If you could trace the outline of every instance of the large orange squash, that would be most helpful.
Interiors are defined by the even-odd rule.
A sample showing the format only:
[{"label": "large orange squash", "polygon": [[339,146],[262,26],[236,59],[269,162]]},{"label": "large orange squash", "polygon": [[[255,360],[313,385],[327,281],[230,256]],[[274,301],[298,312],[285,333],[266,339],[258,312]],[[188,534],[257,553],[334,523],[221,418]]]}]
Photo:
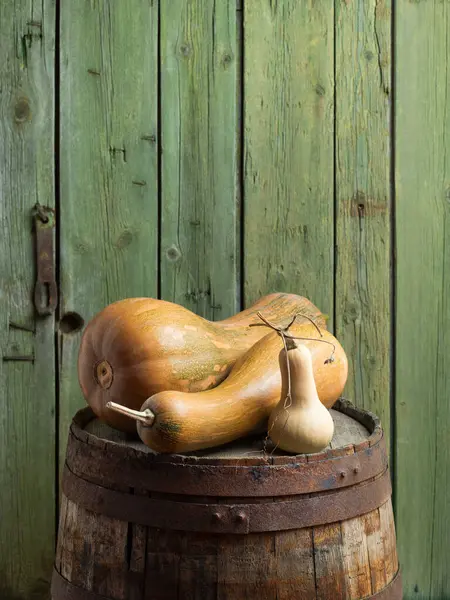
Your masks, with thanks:
[{"label": "large orange squash", "polygon": [[264,297],[248,309],[228,319],[218,322],[211,322],[174,303],[150,298],[135,298],[122,300],[109,305],[91,320],[84,332],[81,343],[78,362],[78,376],[84,396],[96,414],[112,426],[127,431],[135,431],[135,424],[125,417],[105,408],[107,401],[114,401],[137,410],[147,398],[160,391],[175,390],[186,392],[198,392],[215,387],[226,377],[236,360],[268,332],[265,326],[249,326],[261,322],[256,313],[260,311],[266,318],[278,324],[286,324],[294,314],[299,313],[313,318],[320,327],[325,328],[325,320],[319,309],[304,297],[291,294],[276,293]]}]

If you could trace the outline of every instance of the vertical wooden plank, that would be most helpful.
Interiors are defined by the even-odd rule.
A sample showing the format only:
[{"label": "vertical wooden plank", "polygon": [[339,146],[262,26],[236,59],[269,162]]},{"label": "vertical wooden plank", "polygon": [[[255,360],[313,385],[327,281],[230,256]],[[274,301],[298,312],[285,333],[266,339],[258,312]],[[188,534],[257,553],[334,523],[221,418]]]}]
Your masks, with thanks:
[{"label": "vertical wooden plank", "polygon": [[144,597],[153,600],[171,600],[179,598],[178,592],[180,584],[180,556],[185,546],[185,537],[184,532],[161,530],[148,527],[146,564],[145,571],[145,588]]},{"label": "vertical wooden plank", "polygon": [[245,136],[244,265],[244,288],[245,304],[249,305],[265,292],[287,291],[308,296],[324,313],[333,314],[333,166],[334,12],[333,3],[326,0],[298,2],[293,0],[249,0],[244,7],[245,104],[244,108]]},{"label": "vertical wooden plank", "polygon": [[[62,529],[59,537],[57,554],[60,564],[60,572],[62,576],[75,585],[84,590],[91,591],[103,597],[118,600],[134,600],[132,592],[136,592],[136,578],[133,579],[131,570],[133,555],[133,549],[128,547],[128,523],[110,518],[102,514],[89,511],[64,498],[62,502],[65,513],[65,519],[61,523]],[[128,554],[130,559],[127,565]]]},{"label": "vertical wooden plank", "polygon": [[291,600],[296,597],[305,600],[316,600],[316,592],[314,562],[314,552],[311,527],[298,530],[277,532],[275,537],[276,575],[277,600]]},{"label": "vertical wooden plank", "polygon": [[[434,474],[433,505],[431,572],[431,584],[429,597],[434,598],[450,597],[450,576],[447,560],[443,557],[448,556],[450,545],[450,449],[449,444],[450,408],[448,397],[450,386],[450,377],[447,360],[446,349],[450,348],[450,159],[450,104],[446,100],[445,135],[445,169],[446,199],[443,212],[444,225],[443,230],[442,290],[439,305],[438,328],[439,334],[436,352],[437,365],[436,378],[436,448]],[[447,37],[445,54],[446,60],[450,62],[450,7],[447,3]],[[403,528],[401,545],[402,559],[405,553],[405,533]],[[448,92],[450,81],[447,66],[446,92]],[[408,574],[410,566],[408,559]]]},{"label": "vertical wooden plank", "polygon": [[[129,559],[128,563],[129,573],[128,573],[130,582],[127,586],[127,600],[142,600],[144,595],[145,581],[145,569],[147,549],[147,527],[138,524],[128,523],[128,545]],[[144,491],[143,495],[147,495]]]},{"label": "vertical wooden plank", "polygon": [[[185,544],[183,548],[183,554],[180,558],[179,569],[179,579],[178,596],[179,600],[217,600],[217,585],[218,580],[217,565],[217,554],[221,536],[213,536],[208,533],[187,533],[185,536]],[[206,502],[211,501],[211,498],[205,498]]]},{"label": "vertical wooden plank", "polygon": [[391,205],[390,176],[391,146],[390,133],[391,89],[391,0],[370,0],[363,2],[348,2],[336,0],[336,246],[336,335],[343,345],[349,358],[349,376],[345,394],[357,405],[373,411],[381,418],[388,445],[390,441],[390,414],[391,266]]},{"label": "vertical wooden plank", "polygon": [[236,184],[237,214],[236,218],[237,224],[236,248],[237,260],[237,290],[236,311],[244,310],[244,275],[243,271],[244,257],[243,239],[244,231],[243,204],[244,206],[244,146],[243,142],[244,136],[244,90],[245,86],[244,71],[244,23],[243,0],[236,0],[236,67],[237,71],[236,78],[236,103],[237,107],[236,130]]},{"label": "vertical wooden plank", "polygon": [[278,600],[275,552],[274,537],[270,534],[259,534],[251,533],[246,535],[235,535],[221,536],[220,545],[218,549],[217,563],[218,575],[217,600],[242,600],[256,596],[261,600]]},{"label": "vertical wooden plank", "polygon": [[317,592],[317,600],[326,600],[329,598],[347,598],[346,575],[346,567],[344,563],[344,559],[342,547],[342,535],[340,523],[334,523],[313,528],[314,558],[315,577]]},{"label": "vertical wooden plank", "polygon": [[218,320],[233,315],[237,311],[238,278],[237,235],[237,112],[236,87],[238,73],[236,39],[237,33],[236,0],[225,0],[206,2],[202,0],[176,0],[161,3],[161,86],[162,126],[162,220],[161,243],[161,294],[164,299],[174,301],[210,319]]},{"label": "vertical wooden plank", "polygon": [[342,551],[345,570],[345,576],[347,591],[347,598],[350,600],[358,600],[372,594],[372,587],[367,540],[365,534],[363,518],[358,517],[341,522],[342,540]]},{"label": "vertical wooden plank", "polygon": [[362,517],[364,523],[364,527],[367,545],[370,572],[372,589],[372,593],[374,594],[380,591],[389,583],[391,579],[387,579],[387,572],[386,559],[390,560],[391,556],[385,554],[385,546],[383,536],[384,533],[380,516],[380,510],[378,508]]},{"label": "vertical wooden plank", "polygon": [[[0,511],[0,597],[19,600],[47,598],[54,554],[55,520],[54,474],[55,464],[54,320],[52,316],[36,319],[32,302],[35,273],[34,243],[31,214],[35,202],[54,207],[54,77],[55,9],[53,0],[17,0],[0,4],[0,195]],[[19,355],[34,356],[34,361],[4,361],[5,357]],[[17,325],[31,330],[18,329]]]},{"label": "vertical wooden plank", "polygon": [[[85,531],[85,540],[92,550],[94,560],[92,564],[85,565],[85,573],[91,575],[84,588],[106,598],[114,598],[114,600],[129,600],[129,591],[132,586],[128,580],[129,571],[125,570],[125,558],[128,552],[127,543],[128,523],[110,518],[106,516],[85,511],[86,516],[91,516],[92,528]],[[90,520],[85,519],[87,525]],[[79,509],[79,513],[83,511]]]},{"label": "vertical wooden plank", "polygon": [[62,573],[63,565],[64,567],[63,559],[65,548],[65,532],[67,527],[68,511],[68,505],[69,501],[63,493],[62,495],[60,505],[57,544],[55,559],[54,563],[56,570],[60,573]]},{"label": "vertical wooden plank", "polygon": [[399,565],[398,566],[397,547],[393,510],[391,501],[388,501],[379,508],[380,522],[384,552],[384,565],[386,573],[386,582],[390,583],[397,573]]},{"label": "vertical wooden plank", "polygon": [[157,292],[158,199],[157,162],[158,1],[150,0],[130,0],[125,3],[102,0],[81,0],[61,5],[61,269],[63,331],[60,337],[60,427],[62,456],[66,445],[67,428],[74,413],[83,403],[77,379],[76,365],[80,336],[63,317],[74,310],[86,321],[106,305],[121,298],[137,296],[155,296]]},{"label": "vertical wooden plank", "polygon": [[84,585],[84,579],[82,574],[80,574],[80,569],[85,566],[90,559],[91,550],[88,544],[85,544],[85,551],[79,554],[85,559],[80,561],[76,551],[76,543],[81,537],[81,542],[85,541],[77,532],[79,525],[77,521],[78,515],[78,506],[67,498],[62,494],[60,515],[57,550],[56,556],[59,563],[58,570],[63,577],[76,585]]},{"label": "vertical wooden plank", "polygon": [[449,345],[450,307],[448,299],[450,292],[450,105],[449,101],[450,21],[450,2],[418,2],[399,0],[396,4],[396,209],[397,269],[396,318],[396,515],[400,558],[404,579],[405,599],[441,598],[450,596],[450,574],[446,565],[449,544],[450,510],[448,499],[450,493],[448,433],[450,422],[448,395],[450,384],[447,355]]}]

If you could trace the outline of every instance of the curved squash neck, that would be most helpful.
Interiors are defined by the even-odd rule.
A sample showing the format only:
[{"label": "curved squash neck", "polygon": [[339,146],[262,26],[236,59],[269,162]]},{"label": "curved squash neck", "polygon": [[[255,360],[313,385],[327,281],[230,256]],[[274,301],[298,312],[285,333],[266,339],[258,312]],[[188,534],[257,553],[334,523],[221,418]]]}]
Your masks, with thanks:
[{"label": "curved squash neck", "polygon": [[294,407],[309,407],[314,405],[320,401],[318,396],[314,378],[313,369],[312,358],[309,352],[303,352],[298,347],[288,350],[288,357],[290,369],[292,405]]}]

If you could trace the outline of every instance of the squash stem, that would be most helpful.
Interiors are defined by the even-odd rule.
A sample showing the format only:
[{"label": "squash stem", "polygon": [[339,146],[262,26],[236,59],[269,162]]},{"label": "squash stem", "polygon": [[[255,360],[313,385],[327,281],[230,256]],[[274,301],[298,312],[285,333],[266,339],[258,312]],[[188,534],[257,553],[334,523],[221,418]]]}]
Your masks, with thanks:
[{"label": "squash stem", "polygon": [[110,409],[125,415],[138,421],[148,426],[152,425],[155,419],[154,413],[149,409],[142,411],[137,411],[111,401],[106,404],[106,407]]}]

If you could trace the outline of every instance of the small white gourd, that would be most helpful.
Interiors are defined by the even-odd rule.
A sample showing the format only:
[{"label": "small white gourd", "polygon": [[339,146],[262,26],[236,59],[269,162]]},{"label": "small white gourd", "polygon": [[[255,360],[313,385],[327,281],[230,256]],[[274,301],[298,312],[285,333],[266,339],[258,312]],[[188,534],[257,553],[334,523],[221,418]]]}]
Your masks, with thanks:
[{"label": "small white gourd", "polygon": [[286,353],[284,349],[280,354],[280,366],[282,377],[282,392],[281,399],[271,414],[268,427],[269,436],[278,448],[290,453],[314,453],[323,450],[331,441],[334,430],[334,424],[330,412],[321,402],[318,396],[314,379],[312,359],[309,349],[304,345],[297,345],[294,340],[288,339],[287,359],[289,363],[291,386],[291,398],[286,399],[288,392],[288,371],[286,361]]}]

